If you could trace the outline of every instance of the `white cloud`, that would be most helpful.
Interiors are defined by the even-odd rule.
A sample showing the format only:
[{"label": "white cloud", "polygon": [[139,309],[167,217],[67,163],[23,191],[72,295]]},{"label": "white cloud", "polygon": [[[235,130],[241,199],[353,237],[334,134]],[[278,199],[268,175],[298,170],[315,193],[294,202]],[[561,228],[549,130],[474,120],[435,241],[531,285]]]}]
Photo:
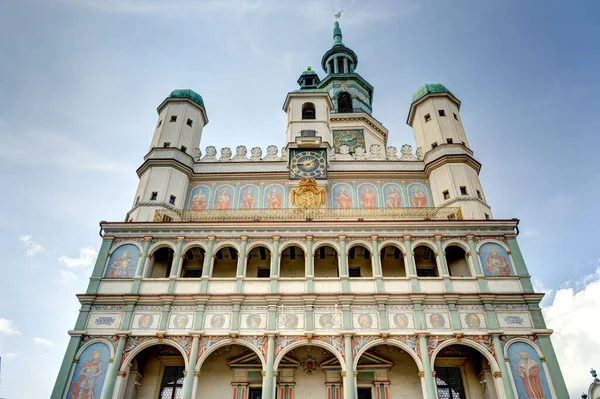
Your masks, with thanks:
[{"label": "white cloud", "polygon": [[2,355],[0,355],[0,357],[3,359],[13,359],[20,355],[19,354],[14,352],[8,352],[10,353],[6,353]]},{"label": "white cloud", "polygon": [[591,381],[589,374],[590,368],[600,365],[600,335],[596,332],[600,331],[600,320],[597,316],[600,308],[600,266],[595,272],[572,284],[575,288],[570,287],[560,289],[555,293],[554,300],[551,305],[542,308],[548,327],[554,330],[552,341],[571,397],[579,397],[580,393],[588,387]]},{"label": "white cloud", "polygon": [[45,252],[45,248],[44,248],[38,243],[29,235],[21,235],[18,239],[22,242],[26,249],[26,255],[29,256],[33,256],[37,254]]},{"label": "white cloud", "polygon": [[75,280],[79,277],[76,274],[71,271],[67,270],[59,270],[58,274],[60,279],[62,283],[67,283]]},{"label": "white cloud", "polygon": [[54,344],[51,340],[43,338],[38,337],[34,337],[36,338],[33,338],[33,342],[38,345],[46,346],[50,347],[55,345]]},{"label": "white cloud", "polygon": [[58,258],[59,263],[61,263],[70,268],[87,268],[93,266],[96,260],[98,254],[95,248],[91,247],[81,247],[80,250],[79,256],[75,258],[66,256],[62,256]]},{"label": "white cloud", "polygon": [[0,336],[20,335],[21,334],[16,326],[13,321],[7,319],[1,318],[0,319]]}]

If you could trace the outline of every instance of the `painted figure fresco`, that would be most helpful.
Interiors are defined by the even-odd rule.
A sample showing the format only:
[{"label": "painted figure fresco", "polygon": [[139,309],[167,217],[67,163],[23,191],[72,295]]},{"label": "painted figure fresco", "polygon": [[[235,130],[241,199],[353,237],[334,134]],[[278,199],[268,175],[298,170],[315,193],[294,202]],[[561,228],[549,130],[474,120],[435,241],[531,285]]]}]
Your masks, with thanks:
[{"label": "painted figure fresco", "polygon": [[222,315],[213,315],[210,319],[210,327],[213,328],[223,328],[225,323],[225,317]]},{"label": "painted figure fresco", "polygon": [[138,322],[138,328],[143,329],[151,329],[154,321],[154,316],[150,314],[144,314],[139,317]]},{"label": "painted figure fresco", "polygon": [[173,321],[173,327],[177,329],[186,329],[190,318],[186,315],[176,315]]},{"label": "painted figure fresco", "polygon": [[445,320],[444,316],[438,313],[435,313],[430,315],[429,319],[432,327],[443,328],[445,325]]},{"label": "painted figure fresco", "polygon": [[217,189],[217,194],[215,200],[215,208],[222,210],[231,209],[233,198],[233,188],[226,186],[222,186]]},{"label": "painted figure fresco", "polygon": [[408,327],[408,317],[404,314],[398,313],[393,316],[393,322],[395,326],[401,328]]},{"label": "painted figure fresco", "polygon": [[389,184],[384,187],[385,201],[385,206],[388,208],[401,208],[401,190],[399,186],[395,184]]},{"label": "painted figure fresco", "polygon": [[289,314],[285,315],[285,320],[284,327],[289,328],[295,328],[298,326],[299,320],[297,315],[295,314]]},{"label": "painted figure fresco", "polygon": [[413,207],[424,207],[428,206],[427,189],[422,184],[414,183],[410,185],[409,184],[408,188],[411,205]]},{"label": "painted figure fresco", "polygon": [[109,363],[110,353],[109,348],[104,343],[94,343],[86,348],[81,355],[80,359],[74,372],[72,382],[69,390],[67,394],[67,399],[95,399],[100,397],[106,374]]},{"label": "painted figure fresco", "polygon": [[519,399],[550,399],[551,395],[548,385],[548,381],[538,354],[532,346],[523,342],[514,342],[508,349],[508,353],[509,361],[513,378]]},{"label": "painted figure fresco", "polygon": [[319,318],[319,322],[322,328],[331,328],[334,326],[333,323],[333,315],[328,313],[324,314],[322,314]]},{"label": "painted figure fresco", "polygon": [[260,328],[261,322],[261,316],[257,314],[251,314],[247,316],[246,321],[248,328]]},{"label": "painted figure fresco", "polygon": [[499,277],[507,277],[512,275],[512,269],[510,265],[509,257],[505,249],[500,245],[493,243],[485,243],[479,248],[481,262],[486,276]]},{"label": "painted figure fresco", "polygon": [[472,328],[476,328],[481,326],[481,322],[480,318],[477,314],[471,313],[465,315],[465,322],[467,326]]},{"label": "painted figure fresco", "polygon": [[276,185],[271,185],[266,188],[265,193],[265,204],[266,208],[271,209],[281,209],[283,205],[283,200],[284,194],[283,187]]},{"label": "painted figure fresco", "polygon": [[376,191],[375,187],[371,185],[365,185],[360,185],[359,192],[360,200],[362,208],[367,209],[372,209],[376,207],[377,200]]},{"label": "painted figure fresco", "polygon": [[193,189],[191,193],[190,210],[195,211],[203,211],[207,209],[208,198],[210,191],[208,187],[204,186],[198,186]]},{"label": "painted figure fresco", "polygon": [[361,328],[369,328],[372,326],[373,322],[371,315],[367,314],[360,314],[357,319],[358,324],[360,329]]},{"label": "painted figure fresco", "polygon": [[140,255],[140,250],[136,245],[130,244],[126,244],[117,248],[112,254],[109,261],[105,277],[112,278],[132,278],[134,277],[137,265]]},{"label": "painted figure fresco", "polygon": [[339,184],[334,187],[334,207],[342,209],[350,209],[352,206],[352,191],[349,185],[343,184]]},{"label": "painted figure fresco", "polygon": [[241,190],[240,208],[245,209],[251,209],[256,207],[258,200],[258,189],[254,186],[244,186]]}]

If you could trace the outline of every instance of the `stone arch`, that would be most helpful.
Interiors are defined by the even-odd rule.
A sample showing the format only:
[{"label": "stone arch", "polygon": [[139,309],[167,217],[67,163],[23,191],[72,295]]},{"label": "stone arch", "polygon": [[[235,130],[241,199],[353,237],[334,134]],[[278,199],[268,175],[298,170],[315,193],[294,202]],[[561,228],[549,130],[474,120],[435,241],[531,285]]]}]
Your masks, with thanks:
[{"label": "stone arch", "polygon": [[357,370],[358,363],[362,355],[369,349],[376,346],[381,345],[392,345],[397,347],[403,350],[410,355],[415,362],[419,371],[419,372],[423,372],[423,365],[421,360],[418,354],[405,343],[396,339],[390,338],[386,340],[380,338],[366,344],[357,352],[353,364],[354,370]]},{"label": "stone arch", "polygon": [[297,342],[293,343],[288,346],[278,354],[274,361],[273,369],[274,373],[278,371],[279,364],[284,356],[292,350],[299,347],[306,346],[314,346],[322,348],[327,350],[333,354],[337,359],[340,363],[342,372],[346,372],[345,360],[342,354],[334,347],[328,343],[316,340],[312,340],[309,344],[308,340],[304,340]]},{"label": "stone arch", "polygon": [[173,341],[165,339],[161,341],[158,339],[151,339],[136,346],[127,356],[120,367],[119,371],[126,371],[128,366],[136,356],[144,350],[150,347],[160,345],[165,345],[173,347],[179,351],[183,357],[185,366],[185,370],[188,370],[189,362],[188,356],[184,348],[179,345]]},{"label": "stone arch", "polygon": [[435,364],[435,360],[439,352],[446,347],[454,344],[459,345],[467,346],[478,351],[482,355],[488,360],[492,373],[500,372],[500,369],[498,363],[493,355],[484,347],[480,344],[473,341],[467,339],[463,339],[459,340],[455,338],[451,338],[453,339],[446,340],[435,349],[431,356],[431,362],[432,368]]},{"label": "stone arch", "polygon": [[428,240],[420,239],[411,244],[411,252],[415,253],[414,252],[414,250],[419,246],[423,245],[428,247],[432,250],[433,250],[436,255],[438,251],[438,250],[434,242]]},{"label": "stone arch", "polygon": [[253,249],[261,246],[265,247],[272,253],[273,251],[272,244],[265,240],[266,241],[260,240],[262,241],[253,242],[249,245],[247,246],[246,251],[246,255]]},{"label": "stone arch", "polygon": [[206,245],[201,241],[192,241],[194,242],[187,243],[187,244],[183,246],[181,253],[184,254],[190,249],[197,247],[198,247],[204,250],[205,251],[207,251]]},{"label": "stone arch", "polygon": [[308,252],[306,244],[303,243],[299,241],[293,240],[289,240],[291,241],[285,241],[281,246],[280,244],[279,251],[280,253],[287,248],[292,246],[296,246],[300,248],[304,251],[305,255]]},{"label": "stone arch", "polygon": [[359,239],[357,240],[355,240],[348,244],[346,249],[347,249],[348,253],[350,249],[357,246],[363,246],[367,249],[372,253],[373,252],[372,247],[372,243],[369,242],[365,240]]},{"label": "stone arch", "polygon": [[223,242],[222,242],[215,245],[213,251],[213,255],[216,255],[217,252],[222,249],[226,247],[233,247],[238,253],[239,256],[240,252],[240,246],[236,242],[228,240]]},{"label": "stone arch", "polygon": [[[529,346],[534,349],[540,360],[545,358],[543,353],[537,344],[527,339],[520,337],[516,337],[506,342],[503,352],[507,369],[511,383],[511,387],[514,393],[516,398],[517,396],[516,385],[510,363],[509,362],[508,350],[511,345],[518,342],[523,343]],[[541,361],[541,365],[545,373],[547,381],[548,388],[552,396],[552,397],[556,397],[556,393],[554,389],[554,384],[552,380],[552,377],[545,361]]]},{"label": "stone arch", "polygon": [[[506,243],[500,240],[490,239],[485,239],[478,243],[476,247],[476,252],[475,256],[479,257],[479,260],[481,264],[482,269],[485,269],[485,262],[481,258],[480,250],[483,245],[488,244],[495,244],[503,248],[508,256],[509,267],[511,272],[510,276],[516,276],[518,275],[516,263],[515,262],[512,253],[510,249]],[[485,270],[483,272],[486,276]]]},{"label": "stone arch", "polygon": [[148,251],[148,254],[152,255],[153,254],[158,250],[166,247],[171,249],[175,252],[176,251],[176,247],[173,242],[168,241],[164,240],[161,240],[152,245],[151,246]]},{"label": "stone arch", "polygon": [[238,345],[243,346],[253,351],[258,357],[261,363],[263,371],[266,371],[266,361],[262,353],[254,346],[248,342],[244,340],[239,339],[233,340],[229,338],[218,342],[202,353],[202,355],[198,358],[194,372],[200,372],[201,368],[207,357],[211,354],[216,350],[225,346],[232,345]]},{"label": "stone arch", "polygon": [[532,342],[527,339],[522,338],[520,337],[516,337],[506,342],[503,352],[505,358],[509,357],[508,356],[508,350],[509,346],[516,342],[522,342],[531,346],[536,352],[540,358],[543,358],[544,356],[540,348]]},{"label": "stone arch", "polygon": [[458,240],[451,240],[443,244],[444,255],[446,258],[446,263],[451,277],[455,277],[452,272],[453,270],[449,258],[447,251],[449,247],[454,246],[459,248],[463,250],[465,254],[466,265],[470,273],[468,277],[472,277],[476,276],[473,258],[472,254],[468,245],[466,242]]},{"label": "stone arch", "polygon": [[316,250],[324,246],[329,246],[333,248],[337,251],[338,255],[339,258],[340,254],[340,251],[339,244],[331,240],[320,240],[315,243],[313,247],[313,256],[315,256]]},{"label": "stone arch", "polygon": [[476,245],[476,251],[479,253],[481,246],[488,243],[493,243],[498,245],[504,248],[510,256],[511,252],[510,249],[506,243],[502,241],[493,239],[486,239],[481,241]]},{"label": "stone arch", "polygon": [[97,339],[92,339],[81,346],[77,352],[75,358],[80,358],[85,349],[93,344],[98,343],[103,343],[108,346],[111,358],[114,358],[115,352],[114,348],[113,343],[103,338],[99,338]]},{"label": "stone arch", "polygon": [[379,252],[385,247],[390,246],[392,246],[398,248],[403,254],[404,256],[406,253],[406,249],[403,243],[402,243],[398,241],[391,240],[387,240],[382,242],[378,244]]},{"label": "stone arch", "polygon": [[143,251],[143,249],[142,245],[135,241],[124,241],[118,243],[111,247],[111,248],[108,254],[108,260],[116,250],[120,247],[126,245],[135,245],[140,251],[140,255]]},{"label": "stone arch", "polygon": [[450,240],[446,242],[445,242],[442,247],[444,251],[449,246],[458,246],[465,250],[466,253],[470,253],[470,249],[467,243],[463,241],[457,240]]}]

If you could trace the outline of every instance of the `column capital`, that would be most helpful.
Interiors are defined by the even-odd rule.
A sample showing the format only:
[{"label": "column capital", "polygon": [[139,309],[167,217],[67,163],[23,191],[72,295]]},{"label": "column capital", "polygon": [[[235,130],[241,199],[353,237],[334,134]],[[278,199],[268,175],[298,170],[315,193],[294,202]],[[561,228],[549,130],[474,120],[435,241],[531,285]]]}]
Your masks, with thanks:
[{"label": "column capital", "polygon": [[244,241],[248,239],[248,236],[246,235],[242,235],[240,236],[241,240],[242,240]]},{"label": "column capital", "polygon": [[281,236],[277,235],[273,235],[272,238],[273,240],[278,241],[281,239]]},{"label": "column capital", "polygon": [[210,241],[214,241],[216,238],[216,236],[209,236],[206,238]]},{"label": "column capital", "polygon": [[373,240],[376,240],[380,237],[377,235],[372,235],[369,237]]},{"label": "column capital", "polygon": [[154,238],[151,236],[144,236],[143,238],[144,242],[149,241],[150,241]]},{"label": "column capital", "polygon": [[340,235],[339,234],[338,239],[343,240],[344,240],[348,237],[345,235]]},{"label": "column capital", "polygon": [[176,237],[178,241],[182,241],[185,240],[185,236],[178,236]]},{"label": "column capital", "polygon": [[473,240],[475,236],[474,234],[467,234],[464,236],[468,239],[466,240]]},{"label": "column capital", "polygon": [[507,239],[511,238],[512,239],[516,239],[517,235],[516,233],[508,233],[504,235]]},{"label": "column capital", "polygon": [[312,235],[306,235],[305,238],[310,241],[312,241],[314,238],[314,236]]},{"label": "column capital", "polygon": [[127,376],[127,372],[123,371],[119,371],[117,374],[118,376],[125,377]]},{"label": "column capital", "polygon": [[437,241],[439,241],[442,237],[442,235],[440,234],[435,234],[434,237],[436,240]]},{"label": "column capital", "polygon": [[402,235],[402,238],[405,240],[409,240],[411,237],[411,235]]}]

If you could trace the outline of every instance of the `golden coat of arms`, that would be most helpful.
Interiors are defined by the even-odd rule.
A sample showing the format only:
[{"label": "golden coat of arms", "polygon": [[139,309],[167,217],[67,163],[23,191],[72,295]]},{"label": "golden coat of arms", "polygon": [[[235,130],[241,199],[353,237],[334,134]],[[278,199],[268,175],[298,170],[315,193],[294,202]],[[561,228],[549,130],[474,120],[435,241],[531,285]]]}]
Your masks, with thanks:
[{"label": "golden coat of arms", "polygon": [[292,202],[295,206],[305,208],[319,208],[320,206],[325,204],[325,198],[326,188],[318,188],[316,180],[311,178],[305,178],[299,181],[299,187],[292,189],[291,194],[292,198]]}]

